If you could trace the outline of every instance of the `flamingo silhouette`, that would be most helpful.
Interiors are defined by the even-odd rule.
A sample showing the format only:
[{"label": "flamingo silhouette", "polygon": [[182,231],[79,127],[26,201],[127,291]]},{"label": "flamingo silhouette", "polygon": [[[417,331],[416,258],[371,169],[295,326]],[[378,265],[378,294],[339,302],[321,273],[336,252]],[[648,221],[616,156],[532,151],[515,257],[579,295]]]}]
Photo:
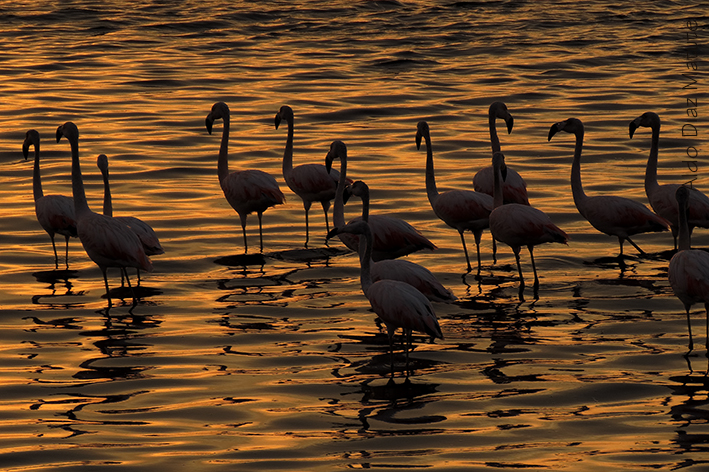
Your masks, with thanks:
[{"label": "flamingo silhouette", "polygon": [[[629,123],[629,134],[631,139],[638,127],[650,127],[652,131],[651,148],[647,163],[645,177],[645,191],[651,206],[655,212],[669,222],[674,240],[674,249],[678,247],[679,216],[675,194],[680,184],[670,184],[658,185],[657,174],[659,147],[659,138],[661,123],[659,116],[653,112],[645,112],[644,114]],[[693,188],[689,188],[688,219],[688,229],[690,237],[694,227],[709,228],[709,198],[703,193]]]},{"label": "flamingo silhouette", "polygon": [[690,232],[688,222],[688,213],[691,196],[691,190],[683,186],[679,186],[675,192],[678,205],[678,228],[679,250],[670,261],[668,272],[668,279],[674,293],[685,306],[689,336],[688,353],[693,350],[693,341],[691,328],[690,311],[691,306],[697,303],[704,303],[706,318],[706,347],[709,351],[709,253],[702,250],[691,250]]},{"label": "flamingo silhouette", "polygon": [[221,118],[223,122],[223,129],[218,161],[218,175],[221,187],[226,199],[239,216],[242,228],[244,243],[244,253],[248,252],[246,229],[247,216],[253,212],[257,213],[259,225],[260,248],[263,252],[262,221],[262,215],[268,208],[285,202],[285,198],[274,177],[267,173],[257,169],[229,172],[228,161],[228,146],[230,127],[230,110],[225,102],[216,102],[205,120],[207,131],[211,134],[214,121]]},{"label": "flamingo silhouette", "polygon": [[[57,143],[63,135],[69,142],[71,148],[72,162],[72,185],[78,236],[87,254],[98,266],[103,274],[107,296],[110,304],[109,287],[107,277],[107,268],[116,267],[120,269],[125,277],[129,288],[130,284],[126,268],[131,267],[149,272],[153,270],[152,263],[146,255],[139,239],[131,229],[120,221],[114,218],[98,214],[90,210],[86,199],[80,166],[78,141],[79,133],[77,126],[72,122],[67,122],[58,127],[56,134]],[[132,302],[136,304],[135,295]]]},{"label": "flamingo silhouette", "polygon": [[58,269],[58,257],[55,242],[55,234],[59,234],[65,237],[66,243],[65,263],[68,270],[68,246],[70,237],[77,237],[76,220],[73,198],[61,195],[44,195],[42,187],[40,172],[40,135],[35,129],[27,130],[22,149],[25,160],[28,160],[29,146],[34,146],[35,152],[33,174],[33,191],[36,217],[42,227],[49,235],[52,243],[55,259],[55,269]]},{"label": "flamingo silhouette", "polygon": [[371,275],[372,235],[368,222],[362,221],[356,221],[341,227],[337,227],[328,233],[328,239],[342,233],[355,234],[365,238],[366,246],[359,256],[361,269],[361,286],[374,311],[384,323],[387,329],[391,352],[391,371],[393,376],[394,365],[393,354],[393,339],[396,329],[402,328],[406,337],[405,352],[408,367],[408,350],[406,346],[411,344],[412,331],[421,332],[435,338],[443,339],[443,335],[431,303],[424,295],[411,285],[397,280],[386,279],[373,282]]},{"label": "flamingo silhouette", "polygon": [[416,145],[419,150],[422,138],[425,140],[427,148],[426,173],[426,187],[428,199],[435,214],[445,223],[459,232],[466,259],[468,272],[472,270],[463,232],[468,231],[473,233],[477,247],[478,277],[481,270],[480,243],[483,230],[489,227],[489,215],[493,208],[493,198],[486,193],[454,189],[439,194],[436,186],[430,130],[427,122],[422,121],[417,124]]},{"label": "flamingo silhouette", "polygon": [[667,231],[669,229],[667,220],[656,215],[641,203],[623,197],[606,195],[589,197],[584,192],[581,179],[581,156],[584,134],[584,126],[580,119],[570,118],[551,126],[548,137],[549,141],[559,130],[576,135],[576,142],[571,174],[571,184],[574,201],[579,213],[596,229],[606,234],[617,237],[619,241],[620,251],[619,257],[623,255],[623,243],[627,240],[642,254],[646,253],[629,237],[637,234],[651,232]]}]

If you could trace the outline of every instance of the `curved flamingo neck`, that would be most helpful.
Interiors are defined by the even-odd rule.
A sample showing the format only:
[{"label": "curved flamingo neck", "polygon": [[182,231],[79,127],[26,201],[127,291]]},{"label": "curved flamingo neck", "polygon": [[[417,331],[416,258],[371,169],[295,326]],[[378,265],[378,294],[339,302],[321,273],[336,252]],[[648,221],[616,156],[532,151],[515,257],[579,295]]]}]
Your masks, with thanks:
[{"label": "curved flamingo neck", "polygon": [[370,203],[369,192],[365,192],[361,197],[362,203],[362,219],[363,221],[368,222],[369,215]]},{"label": "curved flamingo neck", "polygon": [[660,124],[652,127],[652,135],[651,148],[647,163],[645,177],[645,185],[646,193],[650,193],[659,186],[657,179],[657,173],[659,149],[659,142]]},{"label": "curved flamingo neck", "polygon": [[229,174],[228,159],[228,147],[230,128],[230,118],[229,114],[225,114],[222,118],[223,122],[223,128],[218,161],[218,176],[221,184]]},{"label": "curved flamingo neck", "polygon": [[34,142],[35,152],[34,164],[33,171],[33,193],[35,201],[43,197],[43,193],[41,181],[40,170],[40,147],[39,142]]},{"label": "curved flamingo neck", "polygon": [[435,201],[439,194],[436,186],[434,166],[433,158],[432,145],[430,134],[426,133],[424,137],[427,149],[426,172],[426,189],[428,198],[431,205]]},{"label": "curved flamingo neck", "polygon": [[288,129],[287,132],[287,137],[283,160],[282,169],[284,176],[284,178],[288,178],[293,168],[293,149],[294,127],[294,119],[289,117],[287,120]]},{"label": "curved flamingo neck", "polygon": [[584,133],[583,130],[575,131],[576,138],[576,142],[574,156],[571,173],[571,182],[572,192],[575,204],[580,210],[584,205],[588,198],[583,189],[581,177],[581,157]]},{"label": "curved flamingo neck", "polygon": [[495,164],[493,159],[493,199],[494,203],[493,208],[501,207],[504,203],[502,181],[503,182],[502,176],[501,165],[499,164]]},{"label": "curved flamingo neck", "polygon": [[[333,209],[333,222],[335,227],[342,227],[346,224],[344,214],[344,193],[346,184],[347,158],[348,157],[340,155],[340,174],[336,191]],[[291,152],[292,150],[292,133],[290,138],[291,142]],[[285,168],[285,158],[284,160],[284,170]]]},{"label": "curved flamingo neck", "polygon": [[76,215],[78,217],[91,211],[88,205],[86,198],[82,175],[80,167],[78,138],[71,138],[69,141],[71,149],[72,161],[72,189]]},{"label": "curved flamingo neck", "polygon": [[499,139],[496,128],[496,116],[494,112],[490,109],[489,116],[489,130],[493,155],[496,152],[500,152],[501,150],[500,140]]},{"label": "curved flamingo neck", "polygon": [[373,250],[373,239],[371,230],[367,224],[364,228],[363,234],[360,237],[360,249],[359,254],[361,269],[360,277],[362,289],[365,294],[373,284],[371,274],[371,258]]},{"label": "curved flamingo neck", "polygon": [[679,203],[678,222],[679,231],[678,238],[678,250],[680,251],[687,250],[691,249],[691,238],[688,221],[688,202],[686,201],[680,204]]},{"label": "curved flamingo neck", "polygon": [[112,217],[112,200],[109,181],[108,169],[101,169],[104,185],[103,213],[104,216]]}]

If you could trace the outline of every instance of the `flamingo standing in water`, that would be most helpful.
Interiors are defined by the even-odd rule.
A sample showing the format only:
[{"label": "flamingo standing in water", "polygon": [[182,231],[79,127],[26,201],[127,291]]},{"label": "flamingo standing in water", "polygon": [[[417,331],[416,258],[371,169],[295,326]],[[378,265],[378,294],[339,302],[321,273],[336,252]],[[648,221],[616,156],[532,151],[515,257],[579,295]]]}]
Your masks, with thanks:
[{"label": "flamingo standing in water", "polygon": [[240,218],[244,242],[244,253],[248,252],[246,229],[247,216],[253,212],[257,213],[259,225],[260,248],[263,252],[262,221],[262,215],[268,208],[285,202],[285,197],[281,191],[274,177],[267,173],[256,169],[243,170],[230,173],[228,165],[228,147],[230,127],[230,110],[225,102],[216,102],[206,118],[205,123],[208,133],[211,134],[214,121],[221,118],[223,122],[223,129],[218,160],[218,176],[225,198],[238,214]]},{"label": "flamingo standing in water", "polygon": [[[526,183],[519,173],[508,167],[507,170],[507,177],[503,185],[503,203],[516,203],[529,205]],[[500,141],[496,129],[496,119],[499,118],[504,120],[507,126],[508,134],[512,132],[514,120],[505,103],[497,101],[491,104],[488,111],[489,123],[489,129],[492,151],[493,154],[501,151]],[[479,170],[473,178],[473,183],[475,191],[485,193],[493,197],[494,189],[494,178],[492,166],[488,166]]]},{"label": "flamingo standing in water", "polygon": [[335,196],[339,174],[335,169],[327,169],[321,164],[305,164],[293,167],[293,151],[294,115],[291,107],[283,105],[275,117],[275,126],[277,130],[281,121],[286,120],[288,128],[287,137],[282,166],[284,178],[289,188],[302,199],[305,212],[306,237],[305,244],[306,249],[309,241],[309,210],[313,202],[320,202],[323,208],[327,231],[329,232],[328,210],[330,206],[330,202]]},{"label": "flamingo standing in water", "polygon": [[405,352],[408,367],[408,350],[406,346],[411,344],[412,331],[422,332],[434,338],[443,339],[443,335],[431,303],[424,295],[411,285],[397,280],[386,279],[373,282],[371,275],[372,233],[368,223],[364,221],[356,221],[341,227],[336,227],[328,233],[328,239],[342,233],[354,234],[365,238],[366,244],[364,250],[359,254],[361,270],[361,286],[374,311],[384,323],[387,329],[392,357],[391,364],[392,376],[394,371],[393,348],[393,339],[396,329],[402,328],[406,337]]},{"label": "flamingo standing in water", "polygon": [[[454,294],[440,283],[437,279],[427,268],[407,260],[399,259],[385,259],[371,263],[371,275],[374,282],[384,279],[398,280],[410,284],[426,296],[429,300],[447,302],[457,300]],[[355,181],[349,188],[350,194],[360,197],[362,202],[363,215],[350,221],[351,222],[360,220],[369,222],[369,187],[362,181]],[[364,238],[360,238],[359,253],[364,252],[366,242]]]},{"label": "flamingo standing in water", "polygon": [[559,130],[576,135],[576,142],[571,174],[571,184],[574,201],[579,213],[595,228],[604,233],[618,238],[620,247],[619,257],[623,255],[623,244],[627,239],[641,254],[645,254],[640,247],[635,244],[629,237],[639,233],[666,231],[669,229],[667,221],[652,212],[642,204],[627,198],[615,196],[597,196],[589,197],[584,192],[581,179],[581,156],[584,134],[584,125],[579,119],[571,118],[551,126],[548,137],[549,141]]},{"label": "flamingo standing in water", "polygon": [[[653,112],[647,112],[631,122],[629,126],[629,134],[631,139],[637,127],[650,127],[652,131],[651,149],[647,163],[645,177],[645,191],[651,206],[658,215],[669,221],[674,241],[674,248],[677,249],[678,240],[679,216],[675,198],[675,194],[680,184],[669,184],[659,185],[657,179],[657,172],[659,148],[659,137],[661,122],[659,116]],[[689,204],[688,229],[690,236],[694,227],[709,228],[709,199],[704,193],[690,187],[689,196]]]},{"label": "flamingo standing in water", "polygon": [[[148,256],[164,254],[164,250],[160,243],[157,235],[151,226],[138,218],[130,216],[121,216],[115,218],[122,222],[130,228],[138,237],[142,243],[145,254]],[[105,154],[100,154],[97,159],[97,166],[101,172],[103,178],[104,188],[103,215],[113,217],[112,208],[112,200],[109,180],[108,159]],[[140,282],[140,270],[137,270],[138,285]]]},{"label": "flamingo standing in water", "polygon": [[[401,219],[385,215],[375,215],[369,216],[367,211],[367,218],[373,237],[373,248],[372,257],[374,261],[380,261],[386,259],[395,259],[423,249],[435,250],[436,246],[411,225]],[[347,167],[347,151],[346,146],[342,141],[336,140],[331,143],[330,149],[326,157],[325,167],[330,170],[334,159],[340,159],[340,171],[333,212],[334,226],[339,227],[345,226],[344,209],[344,194],[347,183],[352,181],[346,177]],[[352,234],[340,234],[341,241],[349,248],[354,251],[359,251],[359,237]]]},{"label": "flamingo standing in water", "polygon": [[489,227],[489,215],[493,208],[493,198],[485,193],[457,189],[439,193],[436,186],[434,168],[432,146],[428,122],[422,121],[417,124],[416,145],[419,150],[422,138],[425,140],[427,148],[426,173],[426,188],[429,201],[434,212],[442,221],[459,232],[466,259],[468,272],[472,270],[463,232],[467,230],[473,233],[477,247],[478,277],[481,270],[480,243],[483,230]]},{"label": "flamingo standing in water", "polygon": [[76,221],[73,198],[61,195],[44,195],[40,175],[40,136],[36,130],[32,129],[26,132],[26,136],[22,148],[25,159],[28,160],[29,148],[33,144],[35,151],[33,178],[33,190],[36,216],[40,224],[50,237],[55,257],[55,269],[58,269],[58,259],[55,241],[55,234],[63,235],[66,240],[65,264],[68,270],[68,246],[70,237],[77,237]]},{"label": "flamingo standing in water", "polygon": [[668,272],[668,278],[674,293],[685,306],[689,335],[688,354],[693,350],[693,342],[689,309],[696,303],[704,303],[706,315],[706,347],[709,351],[709,253],[701,250],[690,250],[690,230],[688,222],[688,212],[691,199],[691,189],[681,186],[676,189],[676,199],[678,203],[678,222],[679,250],[670,261]]},{"label": "flamingo standing in water", "polygon": [[[130,284],[126,268],[131,267],[150,272],[153,268],[152,263],[146,255],[139,239],[131,229],[123,223],[114,218],[98,214],[90,210],[86,199],[80,166],[78,141],[79,137],[78,129],[74,123],[67,122],[58,127],[56,134],[57,143],[63,135],[68,140],[71,147],[72,163],[72,182],[73,196],[77,221],[77,230],[78,236],[87,254],[99,267],[103,274],[107,295],[110,305],[109,288],[107,278],[107,268],[112,267],[118,267],[125,277],[129,288]],[[134,305],[136,300],[134,296]]]},{"label": "flamingo standing in water", "polygon": [[491,233],[495,239],[510,246],[514,252],[522,289],[525,285],[520,262],[520,254],[521,246],[527,246],[529,251],[534,275],[534,288],[540,286],[533,254],[534,246],[549,242],[555,242],[566,244],[568,240],[566,233],[553,224],[547,215],[541,211],[528,205],[512,203],[503,205],[502,184],[506,171],[504,156],[501,152],[496,152],[493,156],[492,160],[494,172],[494,209],[490,214],[489,220]]}]

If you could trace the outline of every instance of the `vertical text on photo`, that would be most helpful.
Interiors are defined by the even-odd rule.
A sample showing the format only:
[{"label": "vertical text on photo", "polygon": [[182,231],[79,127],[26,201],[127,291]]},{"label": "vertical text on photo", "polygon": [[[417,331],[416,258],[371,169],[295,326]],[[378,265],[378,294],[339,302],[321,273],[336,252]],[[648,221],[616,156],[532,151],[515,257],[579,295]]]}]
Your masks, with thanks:
[{"label": "vertical text on photo", "polygon": [[683,184],[692,187],[697,178],[699,170],[700,151],[698,141],[699,139],[697,121],[699,117],[698,89],[699,55],[699,26],[696,20],[690,19],[685,22],[686,36],[686,50],[685,71],[682,75],[684,79],[682,89],[686,94],[686,118],[681,128],[682,137],[692,139],[685,151],[686,156],[683,161],[690,173],[690,179]]}]

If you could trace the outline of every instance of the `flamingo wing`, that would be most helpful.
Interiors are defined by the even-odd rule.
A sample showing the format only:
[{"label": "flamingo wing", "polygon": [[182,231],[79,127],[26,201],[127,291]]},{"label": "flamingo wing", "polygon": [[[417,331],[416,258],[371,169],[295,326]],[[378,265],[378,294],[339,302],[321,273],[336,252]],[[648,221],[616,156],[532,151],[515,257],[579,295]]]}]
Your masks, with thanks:
[{"label": "flamingo wing", "polygon": [[663,218],[655,214],[642,204],[627,198],[615,196],[597,196],[589,198],[579,210],[583,209],[582,214],[596,229],[606,234],[627,237],[639,233],[668,230],[668,222]]},{"label": "flamingo wing", "polygon": [[116,219],[92,213],[80,219],[77,229],[80,240],[89,257],[100,267],[134,267],[149,272],[153,269],[152,264],[146,255],[138,236],[127,226]]},{"label": "flamingo wing", "polygon": [[430,271],[422,266],[406,260],[398,259],[375,261],[371,266],[371,275],[373,281],[383,280],[387,279],[400,281],[409,284],[418,290],[427,297],[430,301],[452,301],[457,299],[453,293],[442,285]]},{"label": "flamingo wing", "polygon": [[[519,173],[508,167],[506,179],[503,183],[503,197],[504,203],[516,203],[529,205],[527,189],[526,183]],[[492,165],[481,169],[477,172],[473,179],[473,184],[475,191],[492,196],[494,191],[494,175]]]},{"label": "flamingo wing", "polygon": [[456,229],[482,230],[488,227],[488,222],[489,216],[494,206],[492,197],[484,193],[465,190],[451,190],[443,193],[439,194],[432,204],[433,209],[437,216],[447,224]]},{"label": "flamingo wing", "polygon": [[264,212],[268,208],[275,205],[285,203],[285,197],[281,191],[274,177],[267,173],[259,170],[244,170],[231,173],[227,177],[223,179],[221,183],[224,194],[227,200],[238,213]]},{"label": "flamingo wing", "polygon": [[490,229],[495,239],[505,243],[512,247],[536,245],[548,242],[557,242],[565,244],[568,240],[566,233],[552,223],[549,217],[543,212],[530,206],[518,204],[506,204],[495,209],[490,216]]},{"label": "flamingo wing", "polygon": [[40,224],[48,233],[52,234],[57,233],[66,236],[77,236],[77,232],[76,227],[77,223],[74,208],[74,203],[72,198],[60,195],[46,195],[35,201],[35,209],[37,218]]},{"label": "flamingo wing", "polygon": [[709,302],[709,253],[702,250],[684,250],[676,253],[672,258],[669,265],[668,276],[670,284],[676,296],[687,306],[700,302]]}]

